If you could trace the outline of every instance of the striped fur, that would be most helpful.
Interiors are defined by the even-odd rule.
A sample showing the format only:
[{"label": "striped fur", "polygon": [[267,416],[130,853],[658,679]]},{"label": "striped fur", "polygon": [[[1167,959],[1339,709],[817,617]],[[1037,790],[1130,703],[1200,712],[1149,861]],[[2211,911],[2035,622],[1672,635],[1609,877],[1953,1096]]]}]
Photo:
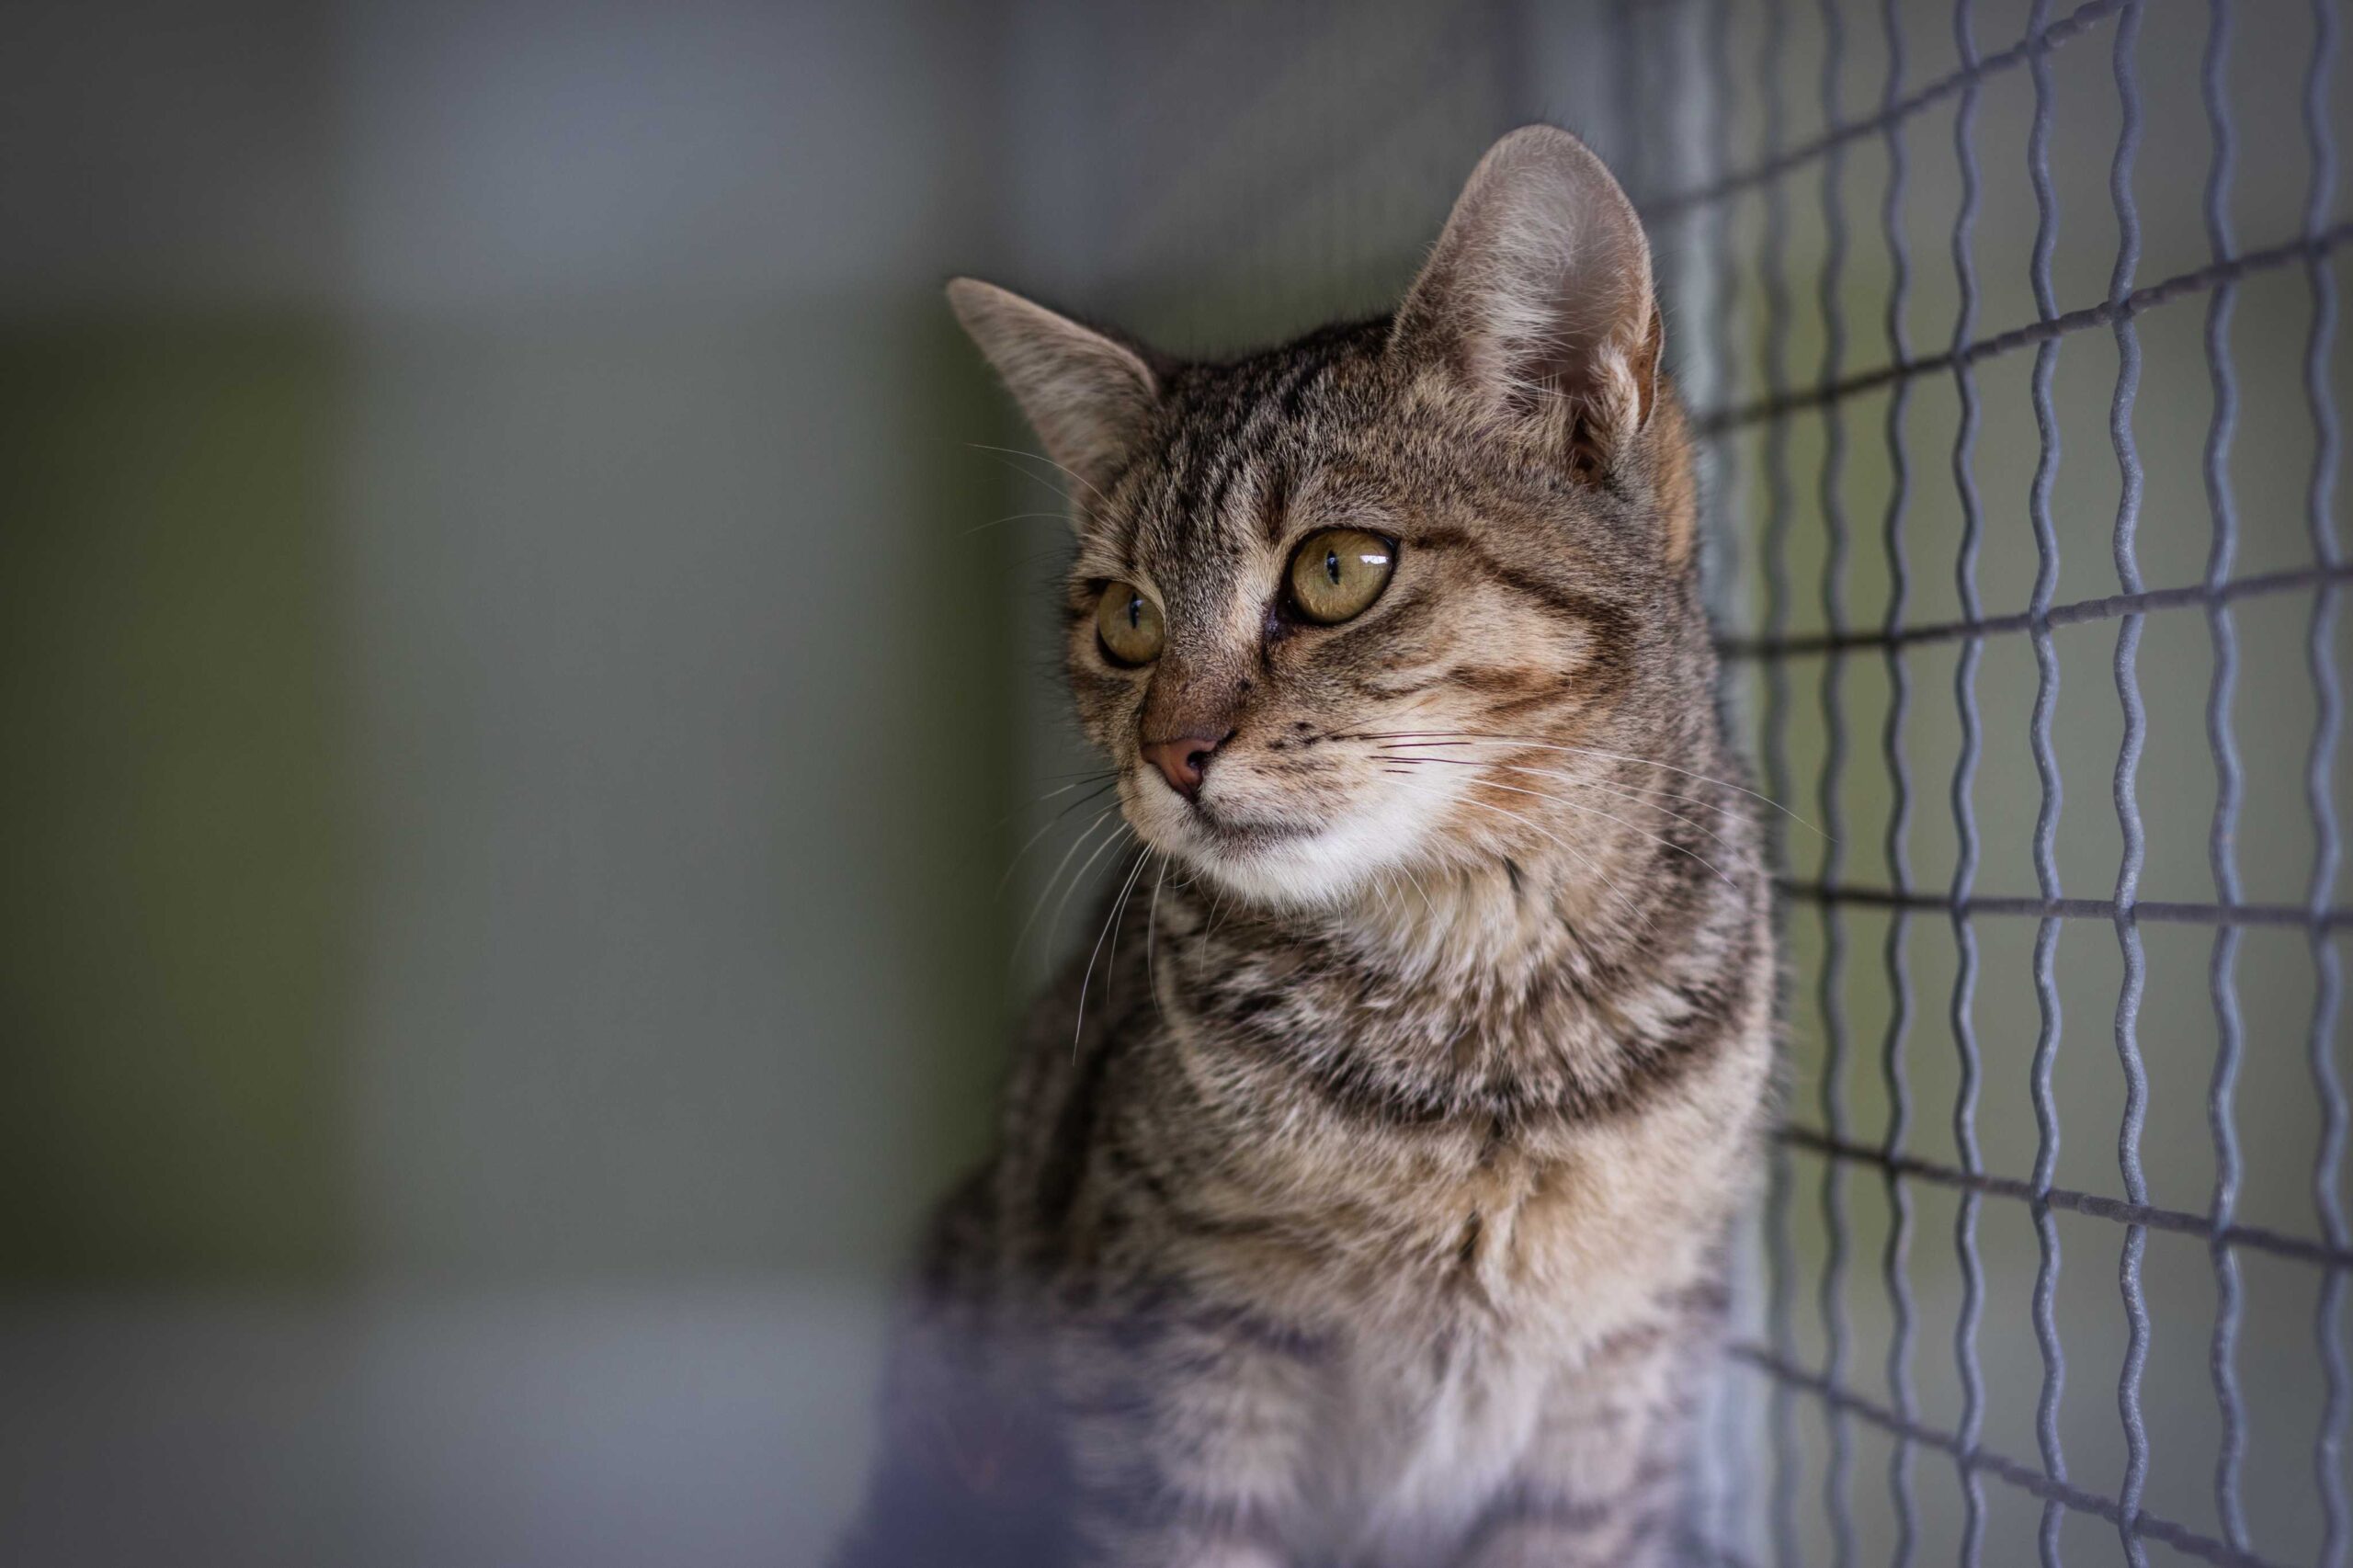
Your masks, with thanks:
[{"label": "striped fur", "polygon": [[[1217,366],[1160,362],[1006,296],[964,294],[958,306],[1076,480],[1067,665],[1081,723],[1119,770],[1118,802],[1142,846],[1100,919],[1126,929],[1110,967],[1074,972],[1039,1006],[1007,1091],[998,1153],[940,1213],[891,1376],[886,1455],[844,1563],[1409,1567],[1656,1562],[1669,1555],[1699,1386],[1722,1307],[1726,1228],[1753,1180],[1770,1078],[1774,958],[1759,831],[1713,704],[1714,664],[1697,588],[1689,446],[1672,390],[1660,379],[1646,249],[1614,182],[1563,132],[1518,131],[1483,162],[1417,289],[1394,318],[1329,329],[1272,352]],[[1282,569],[1298,540],[1338,525],[1396,540],[1396,575],[1364,615],[1326,628],[1283,616]],[[1141,670],[1114,665],[1096,643],[1093,606],[1106,581],[1137,585],[1164,608],[1165,652]],[[1140,738],[1231,728],[1191,805],[1139,758]]]}]

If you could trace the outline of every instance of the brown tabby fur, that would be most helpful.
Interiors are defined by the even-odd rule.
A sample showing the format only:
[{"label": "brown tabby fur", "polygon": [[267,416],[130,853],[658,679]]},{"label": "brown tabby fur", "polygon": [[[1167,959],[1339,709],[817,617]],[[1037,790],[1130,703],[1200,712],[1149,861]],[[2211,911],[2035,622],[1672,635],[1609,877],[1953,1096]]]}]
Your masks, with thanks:
[{"label": "brown tabby fur", "polygon": [[[1574,138],[1533,127],[1491,152],[1401,312],[1224,365],[1162,362],[983,285],[956,285],[958,307],[1075,481],[1067,666],[1082,724],[1117,768],[1121,816],[1142,841],[1103,918],[1125,935],[1041,1004],[1010,1083],[998,1153],[941,1211],[891,1382],[885,1458],[846,1563],[1405,1568],[1668,1562],[1697,1403],[1723,1302],[1724,1236],[1754,1174],[1770,1075],[1774,959],[1758,830],[1713,705],[1715,666],[1697,585],[1690,443],[1659,356],[1646,246],[1617,186]],[[1396,540],[1395,577],[1359,618],[1328,628],[1285,616],[1279,585],[1299,540],[1338,525]],[[1167,646],[1151,665],[1120,668],[1098,647],[1092,612],[1107,581],[1138,585],[1164,610]],[[1138,756],[1140,740],[1231,731],[1190,805]]]}]

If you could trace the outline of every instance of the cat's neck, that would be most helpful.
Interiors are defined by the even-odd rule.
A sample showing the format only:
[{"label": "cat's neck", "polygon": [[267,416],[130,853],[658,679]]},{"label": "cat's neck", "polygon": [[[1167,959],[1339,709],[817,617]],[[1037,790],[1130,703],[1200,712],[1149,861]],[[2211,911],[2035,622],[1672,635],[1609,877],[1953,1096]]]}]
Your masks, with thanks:
[{"label": "cat's neck", "polygon": [[1464,863],[1424,866],[1378,874],[1340,901],[1306,909],[1232,910],[1213,913],[1201,930],[1245,946],[1292,943],[1302,948],[1346,950],[1357,963],[1387,972],[1410,984],[1484,986],[1534,976],[1554,965],[1570,947],[1592,958],[1597,941],[1643,926],[1653,892],[1635,872],[1604,870],[1592,860],[1557,852],[1545,856],[1499,857]]},{"label": "cat's neck", "polygon": [[[1762,892],[1753,861],[1720,882],[1680,857],[1662,854],[1643,860],[1495,859],[1422,874],[1320,911],[1268,911],[1214,897],[1204,881],[1188,882],[1161,914],[1158,956],[1140,959],[1162,1022],[1197,1070],[1153,1082],[1179,1095],[1218,1101],[1239,1127],[1258,1126],[1267,1096],[1298,1091],[1374,1116],[1549,1118],[1564,1106],[1610,1105],[1626,1087],[1630,1062],[1673,1054],[1720,988],[1718,971],[1752,944]],[[1607,864],[1611,886],[1599,884],[1594,869]]]},{"label": "cat's neck", "polygon": [[1518,969],[1549,949],[1558,937],[1559,922],[1554,907],[1562,892],[1545,865],[1500,860],[1468,867],[1431,868],[1394,873],[1375,881],[1346,903],[1323,915],[1324,924],[1360,951],[1380,956],[1400,972],[1425,974],[1435,980],[1463,973]]}]

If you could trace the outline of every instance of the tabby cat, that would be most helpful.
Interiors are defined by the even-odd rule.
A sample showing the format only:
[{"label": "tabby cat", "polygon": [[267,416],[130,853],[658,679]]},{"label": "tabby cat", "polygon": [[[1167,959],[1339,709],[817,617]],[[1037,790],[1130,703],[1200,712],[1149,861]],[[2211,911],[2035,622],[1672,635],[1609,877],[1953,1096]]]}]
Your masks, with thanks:
[{"label": "tabby cat", "polygon": [[1011,1076],[997,1153],[940,1211],[888,1384],[884,1458],[842,1561],[858,1568],[1627,1565],[1675,1560],[1699,1403],[1724,1305],[1726,1231],[1756,1176],[1771,1081],[1775,962],[1759,828],[1714,706],[1715,663],[1698,585],[1691,441],[1660,364],[1663,330],[1638,216],[1604,165],[1572,135],[1538,126],[1506,136],[1477,165],[1421,276],[1396,312],[1224,364],[1178,363],[969,278],[949,285],[951,304],[1073,483],[1077,547],[1063,605],[1068,676],[1083,728],[1116,770],[1117,811],[1138,840],[1093,949],[1041,1006]]}]

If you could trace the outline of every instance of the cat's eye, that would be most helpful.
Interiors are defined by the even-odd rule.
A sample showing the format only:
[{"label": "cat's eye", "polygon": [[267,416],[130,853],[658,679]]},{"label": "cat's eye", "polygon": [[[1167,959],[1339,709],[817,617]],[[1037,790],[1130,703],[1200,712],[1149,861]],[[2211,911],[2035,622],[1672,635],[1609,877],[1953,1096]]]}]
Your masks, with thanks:
[{"label": "cat's eye", "polygon": [[1304,619],[1324,624],[1343,622],[1363,612],[1379,596],[1393,573],[1396,551],[1390,541],[1362,530],[1344,528],[1321,531],[1304,540],[1292,558],[1287,575],[1291,603]]},{"label": "cat's eye", "polygon": [[1116,582],[1107,585],[1097,605],[1096,620],[1099,640],[1106,653],[1116,664],[1138,665],[1151,662],[1160,654],[1165,642],[1165,629],[1160,611],[1154,602],[1132,585]]}]

